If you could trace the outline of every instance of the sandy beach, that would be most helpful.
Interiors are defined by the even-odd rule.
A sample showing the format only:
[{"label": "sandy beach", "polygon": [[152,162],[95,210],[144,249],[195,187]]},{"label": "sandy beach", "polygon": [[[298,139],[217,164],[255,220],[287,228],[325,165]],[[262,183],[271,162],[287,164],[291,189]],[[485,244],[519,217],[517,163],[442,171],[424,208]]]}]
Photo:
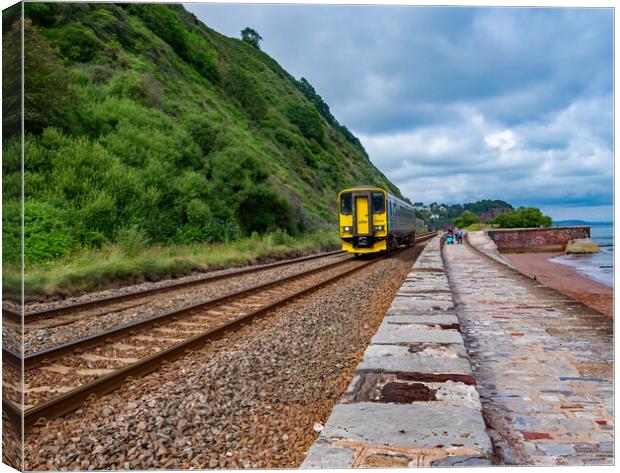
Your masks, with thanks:
[{"label": "sandy beach", "polygon": [[573,298],[611,318],[613,317],[613,288],[583,276],[578,273],[576,269],[570,266],[549,261],[549,259],[564,253],[546,253],[509,253],[504,255],[519,271],[564,294]]}]

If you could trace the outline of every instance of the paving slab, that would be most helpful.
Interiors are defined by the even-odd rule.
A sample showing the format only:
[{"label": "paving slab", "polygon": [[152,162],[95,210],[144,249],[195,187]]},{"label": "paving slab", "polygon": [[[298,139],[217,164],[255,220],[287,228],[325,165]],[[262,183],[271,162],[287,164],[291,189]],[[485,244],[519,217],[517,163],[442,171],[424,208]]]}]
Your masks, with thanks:
[{"label": "paving slab", "polygon": [[408,405],[362,402],[354,404],[340,404],[335,407],[322,433],[322,437],[329,440],[345,439],[370,444],[390,444],[408,447],[420,446],[441,448],[446,446],[467,447],[482,452],[490,452],[492,447],[485,430],[485,426],[478,411],[474,409],[468,409],[440,404],[412,404]]},{"label": "paving slab", "polygon": [[462,338],[458,330],[448,330],[438,329],[418,324],[407,324],[403,325],[399,324],[386,323],[381,325],[378,331],[373,337],[371,341],[372,344],[401,344],[424,343],[462,343]]},{"label": "paving slab", "polygon": [[452,301],[444,300],[435,300],[428,297],[424,298],[415,298],[409,295],[398,294],[389,308],[400,309],[404,308],[411,311],[433,311],[450,310],[454,309],[454,305]]},{"label": "paving slab", "polygon": [[497,261],[510,267],[514,268],[508,259],[500,253],[494,241],[490,237],[486,231],[473,231],[467,233],[466,237],[467,241],[481,252]]},{"label": "paving slab", "polygon": [[386,317],[385,322],[388,324],[416,324],[439,325],[451,325],[458,324],[458,317],[454,314],[446,313],[430,314],[426,313],[416,314],[398,314],[386,313]]},{"label": "paving slab", "polygon": [[389,345],[370,345],[364,354],[364,358],[358,366],[358,371],[371,371],[396,373],[403,372],[436,373],[454,373],[471,375],[471,370],[469,360],[454,353],[449,356],[446,351],[432,350],[412,353],[409,346]]},{"label": "paving slab", "polygon": [[332,447],[329,442],[325,441],[321,442],[315,442],[310,449],[301,468],[324,469],[342,468],[342,465],[351,465],[355,458],[355,449],[343,447]]}]

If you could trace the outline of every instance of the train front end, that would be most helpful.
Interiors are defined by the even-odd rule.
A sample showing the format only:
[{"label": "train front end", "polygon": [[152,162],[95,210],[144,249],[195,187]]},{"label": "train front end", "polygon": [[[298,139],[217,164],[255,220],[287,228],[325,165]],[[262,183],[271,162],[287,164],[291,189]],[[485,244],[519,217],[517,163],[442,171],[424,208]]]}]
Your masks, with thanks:
[{"label": "train front end", "polygon": [[361,254],[375,253],[387,250],[388,223],[386,209],[386,193],[383,189],[371,187],[358,187],[340,191],[338,198],[340,236],[342,240],[342,249],[350,253]]}]

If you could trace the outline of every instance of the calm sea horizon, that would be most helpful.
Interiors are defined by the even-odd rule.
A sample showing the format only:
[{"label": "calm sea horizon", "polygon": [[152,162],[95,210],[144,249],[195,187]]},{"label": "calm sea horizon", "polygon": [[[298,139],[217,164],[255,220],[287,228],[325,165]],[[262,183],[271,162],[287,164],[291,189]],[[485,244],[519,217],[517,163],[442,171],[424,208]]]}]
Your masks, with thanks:
[{"label": "calm sea horizon", "polygon": [[591,222],[586,224],[590,226],[591,238],[598,244],[600,249],[599,253],[586,255],[566,255],[552,258],[551,261],[575,267],[578,272],[584,276],[613,288],[613,265],[614,245],[613,224],[609,222],[603,223]]}]

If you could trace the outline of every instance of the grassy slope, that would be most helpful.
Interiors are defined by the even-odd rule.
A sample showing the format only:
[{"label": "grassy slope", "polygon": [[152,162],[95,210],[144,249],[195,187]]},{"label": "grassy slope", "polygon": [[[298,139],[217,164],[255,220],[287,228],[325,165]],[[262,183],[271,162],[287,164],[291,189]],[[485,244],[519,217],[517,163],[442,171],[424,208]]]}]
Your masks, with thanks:
[{"label": "grassy slope", "polygon": [[[153,281],[203,270],[211,270],[232,266],[261,263],[266,260],[288,258],[317,252],[338,249],[338,239],[334,232],[326,230],[294,237],[278,231],[261,236],[256,235],[229,243],[177,245],[154,245],[144,248],[137,242],[128,241],[107,245],[100,249],[86,249],[58,259],[51,263],[31,266],[26,274],[26,301],[37,300],[40,296],[58,294],[76,294],[103,289],[119,284],[139,283],[146,280]],[[19,279],[18,274],[9,272],[5,277],[10,296],[13,287],[18,287]]]},{"label": "grassy slope", "polygon": [[[233,245],[253,233],[266,233],[281,229],[300,238],[336,224],[335,195],[343,187],[361,183],[379,185],[401,193],[371,164],[363,148],[318,114],[314,105],[302,94],[295,80],[265,53],[237,39],[228,38],[208,28],[179,6],[142,6],[26,4],[26,24],[26,266],[32,291],[51,285],[44,275],[64,271],[80,273],[78,262],[139,242],[146,248],[156,244],[161,257],[162,245],[196,249],[202,242]],[[10,282],[19,258],[19,141],[9,138],[3,144],[3,204],[5,274]],[[179,264],[184,270],[219,262],[203,257]],[[11,20],[5,13],[5,44],[11,43]],[[10,113],[4,123],[5,136],[11,136]],[[159,269],[175,270],[175,265],[164,261]],[[325,246],[323,233],[319,234],[317,246]],[[12,58],[4,56],[6,74]],[[49,277],[56,282],[62,285],[63,277]],[[306,248],[312,238],[303,237]]]}]

